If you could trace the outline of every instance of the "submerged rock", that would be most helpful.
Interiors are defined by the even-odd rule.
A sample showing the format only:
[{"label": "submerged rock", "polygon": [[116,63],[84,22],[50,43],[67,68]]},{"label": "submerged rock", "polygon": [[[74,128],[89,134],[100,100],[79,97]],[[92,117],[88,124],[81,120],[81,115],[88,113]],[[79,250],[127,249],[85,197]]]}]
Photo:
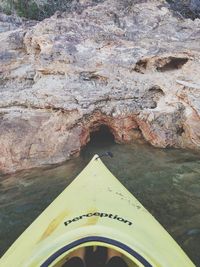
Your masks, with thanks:
[{"label": "submerged rock", "polygon": [[[138,138],[143,138],[156,147],[200,148],[200,83],[199,66],[200,47],[199,42],[200,20],[184,19],[174,15],[165,1],[121,1],[107,0],[102,2],[85,1],[79,2],[80,9],[71,12],[57,13],[53,16],[40,22],[19,22],[17,27],[2,27],[0,54],[1,61],[0,74],[0,170],[4,172],[11,172],[17,170],[62,162],[74,155],[78,155],[82,147],[86,145],[90,138],[90,133],[98,130],[103,125],[107,125],[114,137],[116,142],[122,143],[131,141]],[[4,15],[2,23],[7,23]]]}]

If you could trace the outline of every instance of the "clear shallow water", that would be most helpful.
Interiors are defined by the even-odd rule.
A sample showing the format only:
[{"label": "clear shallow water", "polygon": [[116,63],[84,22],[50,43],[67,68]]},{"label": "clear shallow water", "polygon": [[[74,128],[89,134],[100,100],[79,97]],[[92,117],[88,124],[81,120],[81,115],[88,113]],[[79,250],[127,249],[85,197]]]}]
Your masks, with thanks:
[{"label": "clear shallow water", "polygon": [[71,160],[59,166],[49,167],[25,171],[12,175],[0,176],[0,256],[26,228],[52,201],[76,176],[84,167],[92,157],[96,153],[100,154],[109,150],[114,154],[114,159],[102,158],[107,166],[113,173],[138,199],[157,219],[168,231],[180,245],[197,266],[200,267],[200,255],[199,251],[200,239],[200,153],[188,151],[171,149],[157,149],[144,144],[119,145],[108,142],[91,142],[89,146],[85,149],[79,158]]}]

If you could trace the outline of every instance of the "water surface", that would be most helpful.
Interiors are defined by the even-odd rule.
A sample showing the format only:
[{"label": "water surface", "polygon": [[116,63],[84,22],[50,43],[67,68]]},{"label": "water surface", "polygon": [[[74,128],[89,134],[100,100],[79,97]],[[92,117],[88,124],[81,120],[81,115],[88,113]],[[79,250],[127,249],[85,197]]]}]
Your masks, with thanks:
[{"label": "water surface", "polygon": [[108,150],[114,154],[114,158],[102,158],[107,166],[112,172],[138,199],[157,219],[168,231],[184,250],[196,265],[200,267],[200,255],[199,251],[200,237],[200,153],[183,150],[169,149],[157,149],[145,144],[134,143],[130,145],[120,145],[109,142],[91,142],[89,146],[84,150],[80,157],[69,161],[59,166],[42,168],[25,171],[12,175],[0,176],[0,256],[26,228],[79,173],[93,156],[96,153],[100,154]]}]

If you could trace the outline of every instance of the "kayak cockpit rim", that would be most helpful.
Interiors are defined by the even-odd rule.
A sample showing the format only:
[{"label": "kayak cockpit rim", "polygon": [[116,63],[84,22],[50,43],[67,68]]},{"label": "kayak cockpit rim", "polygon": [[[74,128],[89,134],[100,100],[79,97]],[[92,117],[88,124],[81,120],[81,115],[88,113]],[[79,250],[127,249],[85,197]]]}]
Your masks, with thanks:
[{"label": "kayak cockpit rim", "polygon": [[109,247],[109,244],[114,249],[118,250],[129,259],[129,261],[133,262],[136,266],[141,267],[152,267],[154,266],[150,263],[142,256],[137,252],[128,246],[116,240],[105,237],[93,236],[89,236],[91,237],[85,237],[77,240],[61,248],[54,253],[45,260],[45,262],[40,265],[40,267],[44,267],[57,266],[56,264],[70,251],[77,248],[77,247],[85,245],[86,246],[100,246]]}]

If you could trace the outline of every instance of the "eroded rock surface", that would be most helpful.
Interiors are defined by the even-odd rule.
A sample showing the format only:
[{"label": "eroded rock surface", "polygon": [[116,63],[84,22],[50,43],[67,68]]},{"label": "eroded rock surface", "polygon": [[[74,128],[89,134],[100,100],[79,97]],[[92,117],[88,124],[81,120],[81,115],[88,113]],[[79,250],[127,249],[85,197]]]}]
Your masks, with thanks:
[{"label": "eroded rock surface", "polygon": [[79,153],[82,147],[89,141],[91,132],[98,130],[101,125],[107,125],[118,143],[129,142],[137,138],[143,138],[156,147],[172,147],[200,149],[200,77],[199,70],[200,46],[199,42],[200,32],[200,20],[185,19],[174,15],[165,1],[121,1],[107,0],[97,3],[82,0],[79,4],[80,9],[76,11],[63,13],[58,12],[52,17],[41,22],[18,22],[17,27],[15,20],[12,24],[0,15],[0,33],[1,82],[0,93],[0,171],[7,172],[61,162]]}]

